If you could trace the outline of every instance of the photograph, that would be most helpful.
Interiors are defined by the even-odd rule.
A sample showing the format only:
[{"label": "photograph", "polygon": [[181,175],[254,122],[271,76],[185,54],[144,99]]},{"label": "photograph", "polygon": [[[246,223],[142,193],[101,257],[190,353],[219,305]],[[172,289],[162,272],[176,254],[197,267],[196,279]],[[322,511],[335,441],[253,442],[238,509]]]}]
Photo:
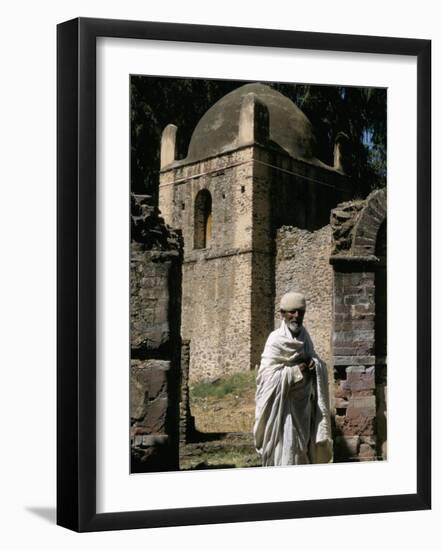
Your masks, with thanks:
[{"label": "photograph", "polygon": [[45,550],[117,550],[140,547],[156,550],[268,550],[280,543],[317,549],[356,545],[358,550],[413,549],[440,538],[442,519],[442,439],[437,432],[442,423],[442,370],[434,365],[434,350],[442,325],[441,247],[442,161],[442,33],[437,2],[393,4],[378,0],[359,6],[349,0],[295,3],[282,0],[211,3],[80,0],[29,2],[6,3],[3,11],[2,162],[2,289],[3,335],[1,498],[3,520],[0,547],[21,550],[42,544]]},{"label": "photograph", "polygon": [[130,474],[140,473],[388,461],[387,359],[387,87],[378,87],[196,78],[131,74],[130,79],[130,244]]},{"label": "photograph", "polygon": [[57,29],[57,326],[57,524],[79,532],[197,525],[424,510],[431,508],[431,174],[431,42],[428,38],[316,32],[148,21],[78,18],[62,22]]}]

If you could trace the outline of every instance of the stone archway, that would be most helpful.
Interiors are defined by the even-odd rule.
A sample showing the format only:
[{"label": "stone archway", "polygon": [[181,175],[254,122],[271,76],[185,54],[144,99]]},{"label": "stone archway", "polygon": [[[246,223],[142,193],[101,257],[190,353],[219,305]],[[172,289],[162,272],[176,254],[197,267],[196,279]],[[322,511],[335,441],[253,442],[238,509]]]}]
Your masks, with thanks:
[{"label": "stone archway", "polygon": [[333,233],[333,250],[330,260],[334,270],[332,349],[335,374],[335,461],[386,459],[386,456],[386,276],[386,189],[373,191],[366,199],[342,203],[332,211],[331,222]]}]

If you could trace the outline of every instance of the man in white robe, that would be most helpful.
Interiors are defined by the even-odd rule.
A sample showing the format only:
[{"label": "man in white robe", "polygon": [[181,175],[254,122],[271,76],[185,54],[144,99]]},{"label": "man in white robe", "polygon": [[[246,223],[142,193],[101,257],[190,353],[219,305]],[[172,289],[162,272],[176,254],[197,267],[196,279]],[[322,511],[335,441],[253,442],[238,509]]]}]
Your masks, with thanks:
[{"label": "man in white robe", "polygon": [[280,328],[270,334],[266,343],[257,377],[256,406],[255,422],[253,431],[257,452],[261,455],[263,466],[287,465],[330,462],[332,458],[332,445],[327,370],[325,364],[320,361],[315,352],[312,341],[307,331],[302,325],[306,307],[305,296],[296,292],[289,292],[282,297],[280,306],[282,321]]}]

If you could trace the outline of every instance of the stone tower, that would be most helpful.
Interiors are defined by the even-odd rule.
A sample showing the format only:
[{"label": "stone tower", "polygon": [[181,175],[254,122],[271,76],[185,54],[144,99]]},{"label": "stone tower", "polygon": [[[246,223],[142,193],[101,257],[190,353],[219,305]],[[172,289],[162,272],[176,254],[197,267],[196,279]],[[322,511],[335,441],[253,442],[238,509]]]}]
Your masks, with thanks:
[{"label": "stone tower", "polygon": [[267,335],[274,327],[275,291],[275,237],[277,229],[285,225],[312,231],[328,225],[331,209],[344,200],[351,198],[350,181],[342,172],[341,135],[337,136],[334,166],[328,166],[317,158],[315,135],[310,121],[292,101],[267,85],[257,83],[245,85],[226,95],[208,110],[198,123],[191,138],[186,159],[176,159],[177,127],[169,124],[162,134],[159,207],[166,223],[175,229],[181,230],[184,242],[182,311],[182,336],[190,341],[190,379],[214,378],[236,371],[252,369],[258,363]]}]

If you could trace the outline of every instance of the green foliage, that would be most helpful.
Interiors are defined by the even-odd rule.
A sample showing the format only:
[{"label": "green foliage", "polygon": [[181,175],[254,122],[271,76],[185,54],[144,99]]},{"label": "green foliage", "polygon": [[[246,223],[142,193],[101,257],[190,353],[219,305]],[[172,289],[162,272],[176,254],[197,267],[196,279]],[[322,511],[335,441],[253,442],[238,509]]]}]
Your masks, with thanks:
[{"label": "green foliage", "polygon": [[240,397],[246,393],[255,390],[256,384],[256,375],[254,371],[249,371],[247,372],[238,372],[224,378],[220,378],[212,381],[204,381],[190,386],[189,390],[191,400],[195,399],[214,398],[218,399],[230,394]]},{"label": "green foliage", "polygon": [[[352,173],[361,197],[365,197],[372,189],[386,185],[386,117],[387,89],[283,83],[267,83],[294,101],[305,113],[317,131],[317,157],[332,165],[334,140],[339,132],[344,132],[349,138]],[[179,159],[185,157],[192,132],[202,115],[217,101],[227,93],[247,82],[241,81],[215,80],[131,76],[131,183],[133,192],[151,194],[156,204],[158,193],[161,133],[166,125],[172,123],[179,127],[178,138]]]},{"label": "green foliage", "polygon": [[317,156],[329,165],[333,164],[333,153],[335,136],[341,131],[349,137],[350,174],[358,185],[358,190],[361,197],[365,197],[374,188],[386,186],[386,114],[387,96],[386,89],[380,88],[368,88],[333,86],[297,85],[277,83],[272,86],[295,102],[308,117],[316,130],[318,143]]},{"label": "green foliage", "polygon": [[131,184],[133,192],[151,194],[157,200],[159,178],[160,156],[160,142],[163,129],[169,124],[174,124],[179,128],[178,137],[179,158],[185,158],[191,135],[198,121],[208,109],[213,104],[226,94],[242,84],[234,81],[215,81],[199,79],[190,79],[131,76]]}]

